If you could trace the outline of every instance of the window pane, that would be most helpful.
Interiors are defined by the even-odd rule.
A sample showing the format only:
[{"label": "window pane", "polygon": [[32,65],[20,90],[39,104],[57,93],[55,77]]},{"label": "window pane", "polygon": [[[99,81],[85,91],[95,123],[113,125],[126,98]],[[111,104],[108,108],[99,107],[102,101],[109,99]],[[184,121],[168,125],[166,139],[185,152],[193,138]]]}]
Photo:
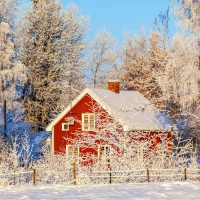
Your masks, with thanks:
[{"label": "window pane", "polygon": [[68,156],[74,157],[78,156],[79,151],[79,147],[72,146],[68,146]]},{"label": "window pane", "polygon": [[105,162],[108,163],[110,162],[110,146],[105,146],[107,145],[103,146],[100,146],[99,155],[99,161]]},{"label": "window pane", "polygon": [[68,156],[73,156],[73,148],[74,147],[70,146],[68,148]]},{"label": "window pane", "polygon": [[74,156],[78,156],[78,147],[74,147]]},{"label": "window pane", "polygon": [[94,115],[92,113],[90,116],[90,120],[94,120]]},{"label": "window pane", "polygon": [[64,130],[67,130],[68,128],[68,124],[64,124]]}]

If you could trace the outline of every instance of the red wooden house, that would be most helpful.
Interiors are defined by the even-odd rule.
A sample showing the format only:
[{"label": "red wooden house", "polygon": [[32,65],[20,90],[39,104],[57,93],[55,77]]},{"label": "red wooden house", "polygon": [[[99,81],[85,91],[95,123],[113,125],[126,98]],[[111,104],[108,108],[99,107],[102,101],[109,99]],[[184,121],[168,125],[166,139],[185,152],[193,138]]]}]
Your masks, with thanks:
[{"label": "red wooden house", "polygon": [[[87,132],[92,133],[96,125],[95,118],[95,114],[91,110],[92,105],[96,104],[106,112],[111,118],[115,119],[117,113],[117,120],[123,132],[127,133],[133,131],[150,132],[154,134],[157,133],[161,133],[165,134],[169,133],[169,126],[170,122],[168,118],[157,110],[143,95],[136,91],[120,91],[119,86],[119,81],[108,81],[108,89],[101,89],[87,88],[82,91],[63,112],[62,112],[47,126],[46,131],[48,132],[52,132],[52,151],[56,153],[66,153],[66,156],[79,156],[87,153],[91,153],[99,159],[103,155],[107,156],[111,150],[113,144],[104,143],[100,143],[98,139],[96,142],[98,148],[95,149],[88,146],[88,148],[82,148],[78,146],[75,146],[70,142],[72,138],[76,140],[76,132]],[[154,146],[160,141],[159,137],[155,142]],[[120,116],[124,116],[120,120]]]}]

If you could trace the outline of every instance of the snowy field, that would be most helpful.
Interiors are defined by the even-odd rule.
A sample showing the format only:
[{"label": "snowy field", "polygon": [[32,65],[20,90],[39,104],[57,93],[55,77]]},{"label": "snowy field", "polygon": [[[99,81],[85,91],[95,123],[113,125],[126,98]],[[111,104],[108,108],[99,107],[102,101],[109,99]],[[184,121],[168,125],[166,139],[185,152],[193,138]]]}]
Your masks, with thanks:
[{"label": "snowy field", "polygon": [[52,186],[48,185],[41,186],[41,185],[32,186],[8,187],[0,187],[0,199],[4,200],[5,199],[39,199],[43,200],[48,199],[54,199],[56,200],[61,199],[65,199],[69,200],[73,199],[94,200],[103,200],[107,199],[112,200],[120,199],[133,200],[144,200],[167,199],[171,199],[169,200],[178,199],[186,200],[187,199],[196,200],[200,199],[200,182],[158,182],[156,183],[137,183],[133,184],[109,185],[77,186],[53,185]]}]

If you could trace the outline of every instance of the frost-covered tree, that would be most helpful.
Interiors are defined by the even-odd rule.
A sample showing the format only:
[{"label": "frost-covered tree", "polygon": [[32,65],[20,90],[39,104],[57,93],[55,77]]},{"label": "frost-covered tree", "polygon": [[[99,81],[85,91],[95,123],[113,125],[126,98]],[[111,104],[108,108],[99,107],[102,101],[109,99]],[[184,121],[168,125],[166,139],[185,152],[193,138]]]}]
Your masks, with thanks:
[{"label": "frost-covered tree", "polygon": [[182,110],[192,109],[192,107],[195,103],[198,98],[199,94],[198,82],[200,77],[200,73],[198,67],[199,63],[198,62],[198,47],[193,37],[187,37],[182,34],[176,34],[174,37],[169,50],[168,61],[163,72],[157,74],[157,78],[159,82],[159,84],[162,89],[165,100],[171,101],[180,105]]},{"label": "frost-covered tree", "polygon": [[[156,68],[155,63],[155,59],[159,58],[155,58],[155,54],[153,53],[157,53],[155,48],[158,47],[158,43],[156,40],[156,35],[151,34],[151,45],[150,45],[148,40],[145,34],[144,30],[142,30],[140,35],[136,35],[132,38],[128,33],[125,38],[125,43],[121,54],[122,60],[122,69],[124,73],[123,73],[121,77],[122,83],[127,90],[134,90],[138,91],[151,101],[155,96],[155,94],[158,90],[157,86],[154,79],[152,71],[154,67],[155,68]],[[149,53],[150,51],[151,61],[149,59]]]},{"label": "frost-covered tree", "polygon": [[199,0],[169,0],[174,3],[175,3],[174,10],[175,17],[176,17],[181,28],[185,30],[189,30],[190,32],[195,34],[199,36],[200,34],[200,26],[199,28],[200,22],[200,15],[199,11],[200,7],[200,3]]},{"label": "frost-covered tree", "polygon": [[167,48],[166,47],[168,41],[169,25],[169,19],[170,21],[169,12],[169,8],[164,12],[162,12],[158,15],[159,16],[155,18],[153,26],[153,30],[158,33],[159,33],[160,37],[160,41],[162,44],[163,48]]},{"label": "frost-covered tree", "polygon": [[12,29],[14,28],[14,22],[16,18],[17,14],[17,11],[20,0],[0,0],[0,23],[3,22],[5,22],[9,24]]},{"label": "frost-covered tree", "polygon": [[[117,111],[109,113],[96,103],[92,103],[91,109],[90,113],[94,113],[95,117],[95,124],[92,129],[92,131],[86,131],[78,130],[74,132],[74,136],[65,138],[68,145],[72,145],[83,149],[90,148],[99,153],[95,155],[86,151],[79,154],[79,157],[72,156],[68,155],[67,157],[71,163],[76,162],[81,169],[79,173],[86,173],[85,177],[92,176],[94,171],[104,171],[108,170],[108,163],[113,172],[124,172],[136,169],[136,170],[148,168],[159,169],[178,169],[187,167],[198,166],[195,155],[193,152],[193,147],[190,139],[183,139],[181,135],[177,132],[169,133],[170,132],[144,131],[134,130],[127,132],[123,131],[120,121],[125,123],[127,119],[123,113]],[[107,145],[107,150],[98,148],[101,146]],[[97,182],[102,180],[94,176],[92,182],[96,179]],[[116,182],[120,181],[120,176],[115,179]],[[80,166],[86,165],[85,170]],[[83,122],[76,120],[78,124]],[[176,141],[174,144],[172,140]]]},{"label": "frost-covered tree", "polygon": [[87,28],[87,23],[88,19],[81,15],[80,10],[74,5],[70,5],[65,12],[61,8],[61,4],[57,1],[51,0],[53,1],[39,1],[32,6],[25,14],[23,19],[19,21],[18,40],[18,54],[22,62],[27,68],[27,82],[24,88],[23,94],[24,102],[24,108],[26,113],[26,117],[29,124],[33,124],[36,130],[41,130],[54,116],[57,112],[69,103],[73,95],[77,95],[83,76],[82,74],[84,61],[83,56],[84,50],[86,46],[85,40],[85,36]]},{"label": "frost-covered tree", "polygon": [[163,72],[167,63],[167,55],[168,53],[165,46],[163,46],[163,41],[159,33],[155,31],[150,32],[149,47],[148,54],[150,69],[152,76],[152,90],[150,91],[151,97],[150,101],[156,106],[163,111],[164,108],[165,110],[165,103],[162,98],[162,91],[159,85],[156,80],[156,77],[153,75],[156,74],[159,72]]},{"label": "frost-covered tree", "polygon": [[9,24],[5,22],[1,22],[0,25],[0,94],[1,92],[0,99],[0,105],[2,105],[4,99],[7,99],[8,104],[8,108],[11,109],[13,106],[13,102],[17,95],[16,90],[16,85],[17,85],[19,81],[24,82],[25,80],[24,70],[24,66],[18,61],[17,62],[14,58],[14,44],[12,40],[11,35]]},{"label": "frost-covered tree", "polygon": [[116,65],[116,53],[115,51],[117,46],[117,42],[115,38],[112,37],[110,32],[108,32],[105,28],[96,34],[94,39],[91,43],[90,48],[90,52],[88,64],[88,68],[92,73],[93,88],[94,87],[100,87],[104,86],[105,82],[107,83],[107,75],[109,74],[109,70],[112,70]]},{"label": "frost-covered tree", "polygon": [[174,125],[178,128],[179,132],[183,133],[185,139],[189,137],[194,139],[194,144],[199,143],[199,127],[198,125],[199,121],[195,115],[198,116],[199,110],[199,86],[199,82],[200,74],[199,69],[198,46],[194,37],[187,37],[183,34],[176,34],[173,38],[168,51],[167,62],[163,72],[161,71],[155,76],[162,91],[162,97],[166,104],[166,108],[165,113],[169,116],[172,125]]}]

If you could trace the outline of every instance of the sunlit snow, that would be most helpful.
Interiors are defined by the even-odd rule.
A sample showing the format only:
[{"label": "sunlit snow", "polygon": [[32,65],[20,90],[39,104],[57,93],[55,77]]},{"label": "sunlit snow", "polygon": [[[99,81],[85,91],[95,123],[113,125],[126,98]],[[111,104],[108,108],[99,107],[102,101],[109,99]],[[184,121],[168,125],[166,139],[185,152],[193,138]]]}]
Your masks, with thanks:
[{"label": "sunlit snow", "polygon": [[159,182],[155,183],[142,183],[111,185],[91,185],[79,186],[53,185],[49,185],[23,186],[18,187],[16,186],[8,186],[4,188],[0,187],[1,199],[70,199],[68,200],[75,199],[102,200],[107,199],[112,200],[120,199],[133,200],[146,200],[165,199],[169,199],[171,200],[176,199],[180,199],[184,200],[189,199],[199,199],[200,193],[200,182]]}]

